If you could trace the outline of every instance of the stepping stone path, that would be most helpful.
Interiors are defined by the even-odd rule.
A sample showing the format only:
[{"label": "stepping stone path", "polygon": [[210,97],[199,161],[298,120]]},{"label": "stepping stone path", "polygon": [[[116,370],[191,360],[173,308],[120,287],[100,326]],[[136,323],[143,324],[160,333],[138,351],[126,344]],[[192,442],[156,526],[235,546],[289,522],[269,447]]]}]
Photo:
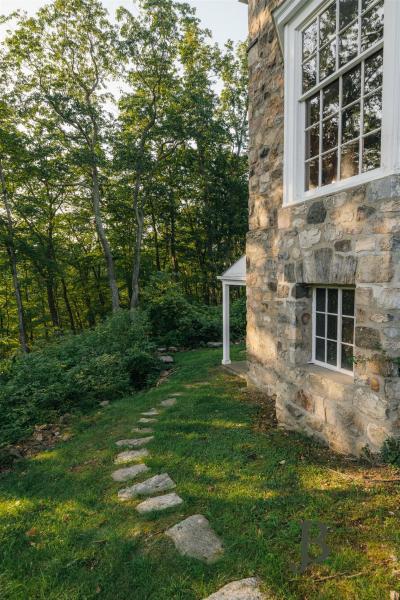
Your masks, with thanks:
[{"label": "stepping stone path", "polygon": [[267,600],[267,596],[260,591],[259,586],[259,579],[252,577],[229,583],[219,590],[203,600]]},{"label": "stepping stone path", "polygon": [[146,412],[145,412],[140,413],[144,416],[155,416],[161,414],[154,408]]},{"label": "stepping stone path", "polygon": [[115,464],[123,464],[135,461],[139,461],[148,456],[149,456],[149,451],[146,449],[142,449],[138,450],[124,451],[119,453],[114,461]]},{"label": "stepping stone path", "polygon": [[177,401],[176,398],[170,398],[160,402],[160,405],[164,407],[171,407],[175,405]]},{"label": "stepping stone path", "polygon": [[117,441],[116,444],[117,446],[140,447],[148,443],[154,439],[154,436],[148,436],[148,437],[132,439],[126,439]]},{"label": "stepping stone path", "polygon": [[167,491],[176,487],[175,482],[171,479],[167,473],[164,473],[150,478],[142,482],[121,490],[117,493],[120,500],[127,500],[142,495],[148,495],[159,492]]},{"label": "stepping stone path", "polygon": [[157,421],[157,419],[151,418],[141,417],[138,422],[141,423],[152,423]]},{"label": "stepping stone path", "polygon": [[183,503],[183,500],[176,493],[167,494],[147,499],[135,507],[137,511],[142,514],[166,509],[177,506]]},{"label": "stepping stone path", "polygon": [[141,428],[137,427],[133,427],[131,430],[131,432],[135,433],[144,434],[148,434],[153,433],[154,430],[151,428],[145,428],[147,427]]},{"label": "stepping stone path", "polygon": [[218,560],[223,552],[222,544],[219,538],[212,529],[207,519],[202,515],[193,515],[182,521],[166,531],[166,535],[172,539],[177,550],[183,555],[189,556],[210,564]]},{"label": "stepping stone path", "polygon": [[150,471],[149,467],[142,463],[140,464],[129,467],[119,469],[113,472],[112,475],[113,480],[120,482],[127,481],[134,478],[138,475],[145,472]]}]

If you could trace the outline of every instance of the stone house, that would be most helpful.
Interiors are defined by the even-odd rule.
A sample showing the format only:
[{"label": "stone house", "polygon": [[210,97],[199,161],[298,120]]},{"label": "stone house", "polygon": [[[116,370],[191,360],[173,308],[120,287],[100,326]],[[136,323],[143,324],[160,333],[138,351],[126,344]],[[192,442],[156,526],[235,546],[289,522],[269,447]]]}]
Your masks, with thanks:
[{"label": "stone house", "polygon": [[249,228],[246,251],[248,314],[247,345],[250,383],[275,396],[278,420],[283,426],[314,436],[338,451],[357,455],[367,446],[375,453],[387,437],[400,435],[400,380],[399,375],[400,321],[400,0],[249,0],[249,73],[250,175]]}]

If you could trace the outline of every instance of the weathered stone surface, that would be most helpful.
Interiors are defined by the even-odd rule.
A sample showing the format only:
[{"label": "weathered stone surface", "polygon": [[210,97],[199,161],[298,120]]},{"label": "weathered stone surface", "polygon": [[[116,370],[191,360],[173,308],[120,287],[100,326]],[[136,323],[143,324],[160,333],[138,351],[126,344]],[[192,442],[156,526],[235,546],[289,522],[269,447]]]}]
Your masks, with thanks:
[{"label": "weathered stone surface", "polygon": [[258,578],[252,577],[229,583],[219,590],[203,600],[268,600],[268,597],[262,593],[259,586],[260,582]]},{"label": "weathered stone surface", "polygon": [[202,515],[193,515],[182,521],[166,531],[166,535],[172,539],[177,550],[183,555],[198,559],[207,563],[212,563],[219,559],[223,551],[223,547],[219,538],[212,529],[207,519]]},{"label": "weathered stone surface", "polygon": [[183,500],[178,495],[174,493],[167,494],[147,499],[135,507],[137,511],[142,514],[151,512],[156,511],[165,510],[179,505],[183,503]]},{"label": "weathered stone surface", "polygon": [[[301,201],[294,189],[287,205],[283,206],[284,124],[284,65],[272,13],[284,0],[248,0],[250,37],[259,40],[251,50],[252,58],[249,64],[249,150],[250,172],[249,199],[249,229],[246,246],[247,282],[247,349],[249,364],[248,381],[276,397],[279,424],[317,436],[339,451],[357,453],[367,444],[375,448],[383,429],[394,435],[398,434],[400,423],[393,415],[399,408],[400,393],[395,382],[399,371],[393,359],[400,354],[400,176],[390,176],[329,195],[321,189],[321,197]],[[354,286],[356,290],[355,306],[356,336],[354,378],[319,367],[319,374],[304,367],[312,355],[312,307],[312,299],[305,294],[305,286]],[[393,357],[385,366],[383,357]]]},{"label": "weathered stone surface", "polygon": [[380,338],[379,331],[375,329],[368,327],[355,327],[355,342],[356,346],[363,348],[374,349],[380,349]]},{"label": "weathered stone surface", "polygon": [[125,439],[117,441],[116,444],[117,446],[122,447],[126,446],[129,447],[140,447],[150,442],[154,439],[154,436],[149,436],[147,437],[131,439]]},{"label": "weathered stone surface", "polygon": [[111,401],[105,400],[103,402],[102,400],[99,404],[99,406],[104,407],[105,407],[109,406],[110,402]]},{"label": "weathered stone surface", "polygon": [[148,427],[144,427],[142,428],[138,427],[134,427],[130,430],[134,433],[143,434],[148,434],[153,433],[153,429]]},{"label": "weathered stone surface", "polygon": [[164,407],[171,407],[175,405],[177,401],[176,398],[170,398],[165,400],[164,400],[160,402],[160,405]]},{"label": "weathered stone surface", "polygon": [[127,481],[134,478],[138,475],[145,472],[149,471],[149,467],[142,463],[133,466],[120,469],[117,470],[112,473],[112,477],[114,481],[120,482]]},{"label": "weathered stone surface", "polygon": [[159,415],[159,411],[158,411],[154,408],[153,408],[148,411],[140,413],[144,416],[154,416]]},{"label": "weathered stone surface", "polygon": [[217,341],[219,342],[208,342],[207,345],[208,348],[219,348],[223,346],[222,342]]},{"label": "weathered stone surface", "polygon": [[319,224],[324,222],[327,216],[327,212],[323,201],[317,201],[312,203],[308,211],[307,216],[307,224]]},{"label": "weathered stone surface", "polygon": [[117,493],[120,500],[126,500],[134,498],[138,496],[147,495],[170,490],[176,487],[175,483],[166,472],[152,477],[142,482],[121,490]]},{"label": "weathered stone surface", "polygon": [[148,449],[139,449],[141,450],[136,450],[124,451],[118,454],[114,462],[116,464],[125,464],[131,462],[140,461],[150,455]]},{"label": "weathered stone surface", "polygon": [[142,417],[137,421],[140,423],[152,423],[157,422],[157,419],[153,418]]}]

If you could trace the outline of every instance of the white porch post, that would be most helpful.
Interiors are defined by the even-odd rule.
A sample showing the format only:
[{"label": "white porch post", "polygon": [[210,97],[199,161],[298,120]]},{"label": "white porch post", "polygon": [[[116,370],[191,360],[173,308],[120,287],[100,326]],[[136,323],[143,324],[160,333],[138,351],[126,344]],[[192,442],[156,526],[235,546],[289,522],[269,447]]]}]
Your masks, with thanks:
[{"label": "white porch post", "polygon": [[223,282],[223,347],[223,357],[222,364],[226,365],[231,364],[230,355],[230,295],[229,284]]}]

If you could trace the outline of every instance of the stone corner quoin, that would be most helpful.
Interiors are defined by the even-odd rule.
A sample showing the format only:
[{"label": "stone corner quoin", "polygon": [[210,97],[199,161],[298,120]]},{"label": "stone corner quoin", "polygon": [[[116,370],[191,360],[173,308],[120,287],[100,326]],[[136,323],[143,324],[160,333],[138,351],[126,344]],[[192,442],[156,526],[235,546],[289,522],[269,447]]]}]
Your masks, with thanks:
[{"label": "stone corner quoin", "polygon": [[[249,231],[247,237],[247,346],[249,365],[248,381],[276,397],[278,421],[288,428],[304,432],[328,444],[336,451],[358,455],[366,445],[376,453],[387,437],[400,435],[400,417],[398,413],[400,398],[400,381],[397,361],[400,351],[400,176],[392,175],[330,195],[283,207],[284,101],[284,64],[272,14],[281,1],[260,2],[249,0],[250,39],[258,39],[249,52],[249,117],[250,135],[249,158]],[[308,364],[312,356],[312,288],[316,286],[349,286],[355,289],[355,352],[354,378],[321,367],[312,369]]]}]

